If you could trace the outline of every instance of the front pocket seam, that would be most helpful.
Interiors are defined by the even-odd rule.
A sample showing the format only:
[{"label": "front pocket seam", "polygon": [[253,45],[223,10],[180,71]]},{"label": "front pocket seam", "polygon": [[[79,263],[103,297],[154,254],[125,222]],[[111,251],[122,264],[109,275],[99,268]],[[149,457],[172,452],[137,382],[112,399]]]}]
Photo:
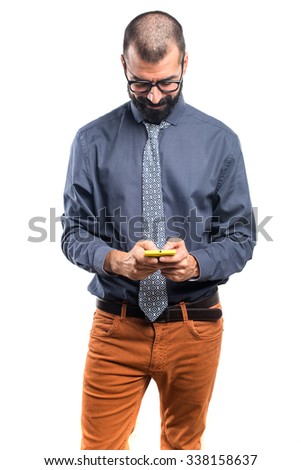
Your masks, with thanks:
[{"label": "front pocket seam", "polygon": [[[194,324],[194,320],[188,320],[187,325],[189,330],[194,337],[199,340],[206,338],[206,335],[200,334],[196,329]],[[221,330],[218,330],[218,333],[212,333],[214,334],[209,336],[214,336],[218,334],[222,334],[223,332],[223,325],[221,325]],[[216,323],[214,322],[199,322],[202,323]],[[218,319],[217,322],[219,321]]]},{"label": "front pocket seam", "polygon": [[[118,317],[114,317],[113,319],[112,317],[112,322],[108,321],[109,322],[104,321],[103,323],[102,319],[98,318],[95,322],[94,321],[91,329],[90,336],[91,336],[97,339],[99,335],[100,336],[110,336],[115,328]],[[110,328],[106,331],[100,327],[100,325],[109,326],[110,324]],[[110,320],[107,317],[106,320]]]}]

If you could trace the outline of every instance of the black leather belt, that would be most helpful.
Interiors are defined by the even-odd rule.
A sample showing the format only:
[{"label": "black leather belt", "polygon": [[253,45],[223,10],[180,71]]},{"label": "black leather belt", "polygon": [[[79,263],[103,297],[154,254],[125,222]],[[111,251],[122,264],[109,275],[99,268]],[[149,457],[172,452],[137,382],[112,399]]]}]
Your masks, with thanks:
[{"label": "black leather belt", "polygon": [[[189,320],[202,321],[217,321],[222,315],[222,311],[218,308],[209,308],[219,303],[219,296],[217,291],[213,295],[197,301],[189,303],[185,303]],[[183,321],[183,316],[181,306],[178,304],[167,307],[155,321],[156,322],[168,322]],[[122,301],[109,301],[97,298],[96,301],[96,307],[103,311],[117,315],[121,315],[123,303]],[[138,305],[126,304],[126,316],[145,319],[145,320],[150,322]]]}]

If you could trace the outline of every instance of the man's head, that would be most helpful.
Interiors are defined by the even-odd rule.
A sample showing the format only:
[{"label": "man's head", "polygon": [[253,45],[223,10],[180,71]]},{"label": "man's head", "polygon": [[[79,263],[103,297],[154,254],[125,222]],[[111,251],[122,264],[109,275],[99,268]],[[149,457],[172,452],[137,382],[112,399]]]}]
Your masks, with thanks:
[{"label": "man's head", "polygon": [[181,26],[176,19],[164,12],[156,11],[141,14],[132,20],[125,30],[123,48],[123,54],[121,58],[128,84],[128,90],[130,98],[148,122],[158,123],[167,118],[179,98],[182,88],[182,78],[186,70],[188,59],[185,49],[185,42]]}]

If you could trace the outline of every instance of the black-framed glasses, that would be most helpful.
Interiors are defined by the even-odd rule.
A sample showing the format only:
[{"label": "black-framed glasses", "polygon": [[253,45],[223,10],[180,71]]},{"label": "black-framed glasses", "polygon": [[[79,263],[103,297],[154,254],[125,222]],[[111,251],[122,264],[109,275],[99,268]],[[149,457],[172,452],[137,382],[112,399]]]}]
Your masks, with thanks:
[{"label": "black-framed glasses", "polygon": [[136,94],[142,94],[150,92],[153,87],[157,87],[162,93],[171,93],[177,91],[179,87],[183,80],[183,76],[184,56],[181,63],[181,75],[179,80],[171,80],[165,79],[154,82],[149,81],[145,80],[129,80],[127,76],[125,70],[125,75],[130,91]]}]

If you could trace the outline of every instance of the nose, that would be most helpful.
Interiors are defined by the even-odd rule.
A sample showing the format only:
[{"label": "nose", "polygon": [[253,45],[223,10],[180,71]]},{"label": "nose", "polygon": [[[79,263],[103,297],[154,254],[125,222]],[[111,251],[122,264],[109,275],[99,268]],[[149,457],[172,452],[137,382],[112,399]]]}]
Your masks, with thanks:
[{"label": "nose", "polygon": [[153,104],[157,104],[161,99],[162,98],[162,94],[160,91],[157,86],[153,86],[149,92],[147,96],[147,97]]}]

